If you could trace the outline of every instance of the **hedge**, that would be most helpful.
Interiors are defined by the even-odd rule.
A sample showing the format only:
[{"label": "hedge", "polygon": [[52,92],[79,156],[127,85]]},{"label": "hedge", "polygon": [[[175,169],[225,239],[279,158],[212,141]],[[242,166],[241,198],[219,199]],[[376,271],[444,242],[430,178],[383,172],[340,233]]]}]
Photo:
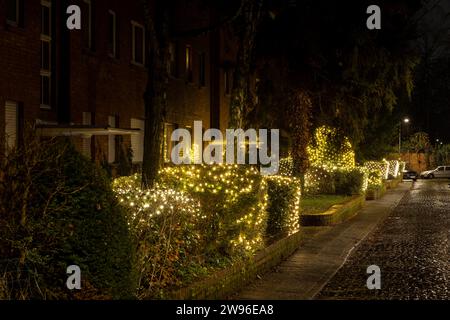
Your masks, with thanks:
[{"label": "hedge", "polygon": [[279,176],[265,177],[268,187],[268,200],[267,211],[268,219],[266,235],[269,241],[274,239],[293,234],[299,230],[299,222],[301,191],[300,181],[298,179]]}]

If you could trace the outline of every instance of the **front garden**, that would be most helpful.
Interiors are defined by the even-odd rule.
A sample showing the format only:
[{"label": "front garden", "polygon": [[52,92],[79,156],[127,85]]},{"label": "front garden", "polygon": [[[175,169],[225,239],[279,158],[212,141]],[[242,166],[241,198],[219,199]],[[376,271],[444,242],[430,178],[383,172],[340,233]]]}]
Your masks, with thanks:
[{"label": "front garden", "polygon": [[[235,270],[234,274],[226,273],[230,278],[246,269],[247,275],[271,266],[296,249],[300,238],[302,217],[327,213],[330,221],[339,222],[352,216],[371,192],[385,188],[387,179],[396,179],[404,166],[396,160],[371,162],[358,166],[349,140],[337,146],[333,143],[334,133],[331,128],[324,127],[317,129],[315,138],[308,148],[310,167],[303,177],[293,177],[291,157],[280,160],[280,173],[275,176],[262,176],[255,166],[235,165],[187,165],[166,167],[160,171],[158,180],[153,189],[143,189],[140,174],[117,178],[110,183],[104,171],[77,153],[68,141],[29,142],[29,149],[10,154],[1,164],[0,189],[1,238],[0,247],[0,299],[157,299],[173,297],[175,292],[208,279],[215,279],[226,270]],[[84,290],[74,292],[65,289],[66,267],[74,264],[81,267]],[[333,219],[334,212],[341,212],[340,219]]]}]

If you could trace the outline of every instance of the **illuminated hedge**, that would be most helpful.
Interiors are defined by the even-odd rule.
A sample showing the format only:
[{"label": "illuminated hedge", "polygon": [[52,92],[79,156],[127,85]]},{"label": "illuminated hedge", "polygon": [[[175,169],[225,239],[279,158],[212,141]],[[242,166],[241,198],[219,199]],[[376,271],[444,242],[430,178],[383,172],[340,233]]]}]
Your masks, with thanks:
[{"label": "illuminated hedge", "polygon": [[201,212],[200,203],[185,193],[169,189],[141,190],[141,178],[138,174],[130,177],[124,177],[117,179],[113,182],[113,189],[122,206],[127,210],[129,228],[134,238],[136,250],[134,264],[138,279],[136,295],[141,299],[160,297],[160,292],[166,288],[181,285],[183,277],[190,266],[202,264],[201,256],[204,244],[201,234],[205,219]]},{"label": "illuminated hedge", "polygon": [[370,161],[365,163],[364,165],[369,171],[370,172],[377,170],[378,170],[381,172],[382,178],[383,180],[387,180],[389,177],[389,170],[390,166],[388,161],[384,160],[382,161]]},{"label": "illuminated hedge", "polygon": [[264,246],[264,238],[267,222],[267,215],[265,211],[267,203],[267,185],[255,167],[238,165],[186,165],[166,168],[161,171],[158,184],[160,188],[171,188],[186,192],[201,203],[202,212],[205,218],[205,226],[202,232],[205,245],[205,254],[209,256],[221,255],[230,256],[244,256],[253,253]]},{"label": "illuminated hedge", "polygon": [[369,174],[365,167],[357,167],[349,168],[347,167],[331,168],[323,166],[324,167],[311,167],[307,172],[305,179],[305,192],[308,194],[361,194],[368,189],[369,178]]},{"label": "illuminated hedge", "polygon": [[266,235],[270,239],[293,234],[299,231],[299,216],[300,212],[301,190],[299,179],[280,176],[265,177],[268,188],[268,203],[267,207],[268,219]]},{"label": "illuminated hedge", "polygon": [[317,167],[321,167],[325,166],[330,168],[345,167],[355,167],[355,154],[351,143],[348,137],[341,137],[336,129],[327,126],[323,126],[316,129],[314,134],[314,138],[307,149],[311,166]]},{"label": "illuminated hedge", "polygon": [[293,174],[293,158],[290,156],[285,158],[280,159],[279,164],[279,175],[291,177]]},{"label": "illuminated hedge", "polygon": [[397,160],[390,160],[389,163],[389,175],[395,178],[399,176],[400,168],[400,162]]}]

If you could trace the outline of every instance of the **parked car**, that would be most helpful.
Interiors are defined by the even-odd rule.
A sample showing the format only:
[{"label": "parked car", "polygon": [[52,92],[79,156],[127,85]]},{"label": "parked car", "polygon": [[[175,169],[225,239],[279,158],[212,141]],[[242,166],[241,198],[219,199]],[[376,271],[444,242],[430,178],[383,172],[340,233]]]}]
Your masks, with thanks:
[{"label": "parked car", "polygon": [[417,180],[418,176],[417,172],[409,170],[405,170],[404,172],[403,170],[403,179],[406,180]]},{"label": "parked car", "polygon": [[433,170],[429,170],[427,171],[421,172],[420,177],[423,178],[427,179],[440,178],[450,178],[450,166],[439,166],[439,167]]}]

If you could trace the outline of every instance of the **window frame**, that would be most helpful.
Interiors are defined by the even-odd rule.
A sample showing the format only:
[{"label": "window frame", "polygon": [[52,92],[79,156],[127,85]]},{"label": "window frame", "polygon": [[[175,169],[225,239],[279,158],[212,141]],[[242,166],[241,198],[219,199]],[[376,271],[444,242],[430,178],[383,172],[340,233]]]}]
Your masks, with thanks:
[{"label": "window frame", "polygon": [[[19,27],[21,23],[21,16],[22,4],[20,0],[12,0],[15,1],[16,9],[16,21],[13,21],[9,19],[7,9],[6,12],[6,23],[11,26],[15,27]],[[7,4],[6,2],[5,7]]]},{"label": "window frame", "polygon": [[[131,21],[132,35],[132,59],[131,63],[138,66],[145,66],[146,62],[146,32],[145,27],[141,24],[133,20]],[[136,28],[138,28],[142,29],[142,60],[144,61],[140,62],[136,61]]]},{"label": "window frame", "polygon": [[[108,38],[112,37],[112,39],[108,39],[108,55],[113,58],[117,58],[117,16],[116,12],[110,9],[111,10],[108,10]],[[112,18],[113,23],[112,30],[109,29],[111,27],[109,18]],[[112,46],[112,48],[110,48],[110,43]],[[112,40],[112,43],[109,42]],[[112,34],[109,33],[112,32]]]},{"label": "window frame", "polygon": [[[52,58],[52,32],[51,34],[52,26],[52,4],[50,0],[41,0],[41,31],[40,35],[41,49],[41,65],[40,69],[41,85],[40,83],[41,89],[40,108],[47,110],[51,109],[52,83],[52,70],[51,66]],[[49,25],[49,34],[47,35],[42,33],[43,31],[43,20],[42,7],[47,7],[49,11],[48,21]],[[45,42],[48,46],[48,69],[44,69],[43,65],[44,60],[43,51],[44,53],[43,46]],[[48,79],[48,104],[44,103],[44,91],[43,78]]]}]

